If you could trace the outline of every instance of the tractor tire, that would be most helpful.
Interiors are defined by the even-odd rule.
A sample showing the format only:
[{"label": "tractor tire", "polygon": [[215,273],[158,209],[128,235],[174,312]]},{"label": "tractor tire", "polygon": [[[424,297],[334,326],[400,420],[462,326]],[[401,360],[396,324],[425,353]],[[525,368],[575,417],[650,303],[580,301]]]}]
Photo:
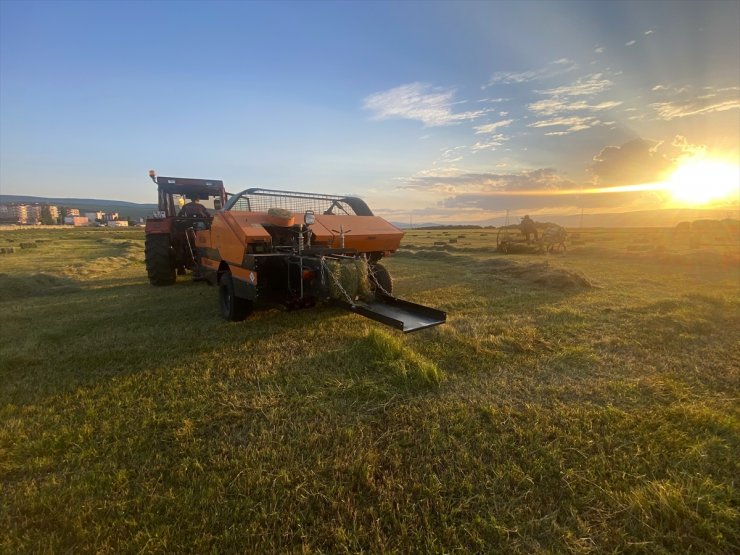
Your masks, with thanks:
[{"label": "tractor tire", "polygon": [[237,297],[235,293],[235,289],[231,273],[227,272],[221,276],[219,283],[219,301],[222,317],[228,321],[242,321],[252,312],[253,306],[252,301]]},{"label": "tractor tire", "polygon": [[151,234],[146,236],[145,247],[145,260],[148,277],[151,284],[155,286],[163,286],[175,284],[177,276],[174,251],[171,245],[170,236],[166,234]]},{"label": "tractor tire", "polygon": [[376,292],[386,293],[384,294],[392,295],[393,291],[393,281],[390,273],[382,264],[377,263],[370,266],[371,284],[375,288]]}]

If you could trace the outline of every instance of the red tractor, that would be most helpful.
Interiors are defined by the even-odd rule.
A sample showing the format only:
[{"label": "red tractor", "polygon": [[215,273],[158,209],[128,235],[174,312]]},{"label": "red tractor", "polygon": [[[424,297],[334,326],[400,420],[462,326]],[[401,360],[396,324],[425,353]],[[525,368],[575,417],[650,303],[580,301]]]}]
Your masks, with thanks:
[{"label": "red tractor", "polygon": [[[145,261],[149,280],[152,285],[170,285],[175,283],[178,274],[184,274],[186,270],[192,270],[194,279],[200,278],[196,257],[195,237],[197,231],[210,229],[213,217],[207,209],[220,210],[226,202],[226,193],[222,181],[185,178],[161,177],[150,171],[150,178],[158,185],[158,210],[146,220]],[[191,210],[190,206],[195,206],[196,210]],[[191,203],[185,204],[188,199]]]}]

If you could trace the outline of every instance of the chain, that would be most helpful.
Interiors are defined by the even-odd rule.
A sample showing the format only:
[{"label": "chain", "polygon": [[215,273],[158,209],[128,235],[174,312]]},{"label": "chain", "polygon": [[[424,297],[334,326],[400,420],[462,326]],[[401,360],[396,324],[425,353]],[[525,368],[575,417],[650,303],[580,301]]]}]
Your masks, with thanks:
[{"label": "chain", "polygon": [[326,265],[324,257],[321,258],[322,274],[325,270],[329,274],[336,284],[339,289],[344,295],[352,306],[356,306],[353,300],[342,286],[338,279],[334,275],[329,269]]},{"label": "chain", "polygon": [[380,288],[381,291],[388,296],[392,296],[390,292],[389,292],[381,285],[376,277],[376,273],[373,269],[372,270],[373,266],[369,262],[367,263],[368,269],[368,270],[376,287]]}]

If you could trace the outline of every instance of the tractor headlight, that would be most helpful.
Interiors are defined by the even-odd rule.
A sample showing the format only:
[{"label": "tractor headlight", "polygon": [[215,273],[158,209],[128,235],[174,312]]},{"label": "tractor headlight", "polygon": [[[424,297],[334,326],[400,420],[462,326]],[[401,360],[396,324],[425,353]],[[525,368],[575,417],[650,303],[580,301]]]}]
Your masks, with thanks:
[{"label": "tractor headlight", "polygon": [[309,226],[314,224],[315,222],[315,215],[313,211],[314,210],[307,210],[304,215],[304,220],[305,224]]}]

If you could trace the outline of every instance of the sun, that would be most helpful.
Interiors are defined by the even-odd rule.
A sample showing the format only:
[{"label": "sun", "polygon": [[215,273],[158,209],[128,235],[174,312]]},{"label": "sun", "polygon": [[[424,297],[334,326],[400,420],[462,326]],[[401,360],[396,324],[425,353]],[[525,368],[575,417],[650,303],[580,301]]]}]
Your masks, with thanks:
[{"label": "sun", "polygon": [[691,158],[681,163],[665,184],[675,202],[691,205],[702,205],[724,200],[737,200],[740,189],[740,166],[719,160],[700,158]]}]

